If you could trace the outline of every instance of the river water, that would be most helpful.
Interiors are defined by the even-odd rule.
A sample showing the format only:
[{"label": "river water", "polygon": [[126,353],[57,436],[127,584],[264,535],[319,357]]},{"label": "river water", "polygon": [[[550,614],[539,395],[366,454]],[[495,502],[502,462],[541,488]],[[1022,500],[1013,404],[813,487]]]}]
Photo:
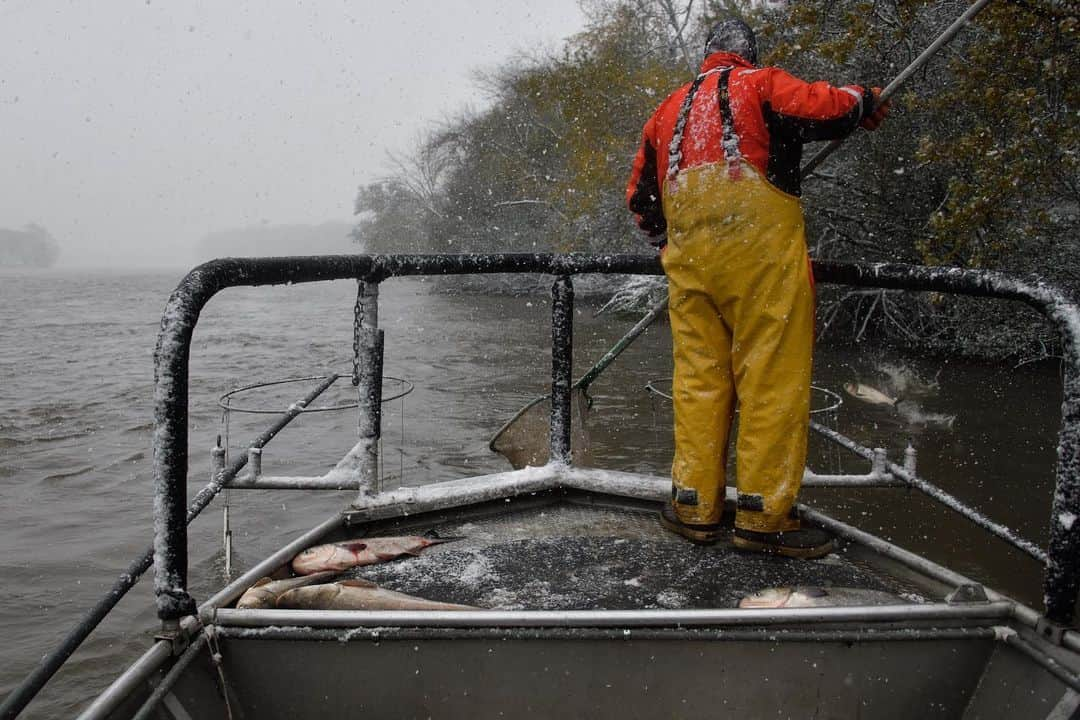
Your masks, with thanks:
[{"label": "river water", "polygon": [[[7,272],[0,275],[0,585],[0,695],[6,695],[151,542],[152,355],[161,309],[183,272]],[[550,308],[547,296],[511,298],[437,292],[431,283],[412,278],[383,283],[379,322],[386,331],[385,374],[409,379],[416,391],[385,406],[383,466],[387,485],[427,483],[507,469],[506,462],[486,449],[491,434],[524,403],[544,391],[550,371]],[[842,383],[857,379],[882,387],[905,385],[924,413],[954,414],[953,426],[923,422],[849,398],[828,422],[864,445],[886,447],[897,461],[909,440],[919,449],[919,473],[1042,546],[1046,541],[1060,401],[1058,368],[998,367],[894,357],[859,350],[818,347],[814,384],[842,394]],[[269,423],[268,416],[232,413],[226,426],[216,402],[221,393],[250,382],[349,370],[354,283],[335,283],[223,291],[205,309],[193,339],[191,392],[191,494],[205,483],[209,448],[220,433],[235,451]],[[912,491],[881,489],[804,492],[804,500],[1038,606],[1041,574],[1036,562]],[[643,389],[647,382],[670,377],[670,340],[666,323],[657,323],[591,387],[596,402],[590,420],[596,465],[666,475],[671,457],[671,405]],[[25,717],[65,717],[87,703],[123,666],[146,648],[155,623],[148,580],[143,579],[30,707]],[[236,563],[243,568],[349,502],[351,493],[232,491],[231,496]],[[310,414],[294,422],[264,453],[264,471],[272,474],[316,474],[330,468],[351,445],[357,418],[350,412]],[[220,498],[191,526],[191,584],[199,602],[222,581]],[[579,375],[628,329],[634,318],[593,315],[597,304],[584,297],[575,314],[575,375]],[[810,465],[819,472],[866,472],[865,464],[812,440]],[[311,385],[284,385],[244,397],[249,404],[279,409],[302,396]],[[347,380],[324,396],[328,404],[349,401]]]}]

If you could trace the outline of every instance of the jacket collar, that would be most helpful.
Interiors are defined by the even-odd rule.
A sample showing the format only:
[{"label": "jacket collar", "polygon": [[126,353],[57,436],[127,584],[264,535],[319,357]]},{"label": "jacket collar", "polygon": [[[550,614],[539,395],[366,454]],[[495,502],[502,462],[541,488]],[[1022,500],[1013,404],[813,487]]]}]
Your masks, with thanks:
[{"label": "jacket collar", "polygon": [[729,52],[717,52],[709,55],[705,58],[700,68],[699,73],[705,73],[720,67],[731,66],[748,68],[752,68],[755,66],[737,54]]}]

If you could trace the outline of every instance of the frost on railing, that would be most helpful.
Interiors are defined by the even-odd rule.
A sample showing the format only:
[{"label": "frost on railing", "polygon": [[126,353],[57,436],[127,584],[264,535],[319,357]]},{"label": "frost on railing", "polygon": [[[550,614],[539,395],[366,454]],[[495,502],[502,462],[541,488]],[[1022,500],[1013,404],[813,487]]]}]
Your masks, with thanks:
[{"label": "frost on railing", "polygon": [[[569,401],[573,290],[570,277],[581,273],[662,275],[655,256],[504,254],[500,255],[347,256],[214,261],[194,270],[176,290],[163,317],[157,356],[155,403],[155,485],[159,496],[155,504],[155,556],[158,561],[159,617],[173,621],[189,605],[185,590],[186,578],[187,371],[192,329],[205,302],[223,287],[352,278],[377,283],[389,277],[486,273],[543,273],[555,276],[553,311],[553,397],[549,444],[556,462],[571,463]],[[1038,281],[1025,282],[991,272],[895,265],[864,265],[822,262],[814,265],[818,282],[920,291],[931,291],[1020,300],[1037,308],[1055,323],[1062,336],[1066,361],[1056,486],[1051,515],[1051,535],[1045,587],[1048,618],[1060,623],[1070,622],[1080,583],[1080,505],[1080,314],[1062,294]],[[363,437],[333,470],[317,478],[269,478],[252,471],[248,476],[257,482],[308,483],[363,487],[365,461],[373,449],[369,437]],[[921,479],[898,466],[889,466],[889,474],[917,487]]]}]

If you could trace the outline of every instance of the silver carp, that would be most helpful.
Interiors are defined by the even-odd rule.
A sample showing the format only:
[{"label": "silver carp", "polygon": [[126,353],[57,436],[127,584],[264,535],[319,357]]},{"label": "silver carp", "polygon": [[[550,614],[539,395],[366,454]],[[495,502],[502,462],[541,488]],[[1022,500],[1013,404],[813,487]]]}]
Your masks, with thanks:
[{"label": "silver carp", "polygon": [[883,392],[873,387],[860,383],[853,383],[847,382],[843,387],[848,394],[867,403],[881,405],[896,406],[898,400],[887,395]]},{"label": "silver carp", "polygon": [[867,403],[892,407],[896,410],[901,419],[910,425],[937,426],[952,430],[956,419],[956,415],[930,412],[925,412],[917,402],[904,398],[894,398],[875,388],[861,383],[844,383],[844,389],[850,395]]},{"label": "silver carp", "polygon": [[480,609],[471,606],[440,602],[385,589],[372,582],[359,579],[292,589],[278,597],[276,607],[280,609],[324,610],[434,610],[460,611]]},{"label": "silver carp", "polygon": [[432,533],[422,536],[409,536],[381,537],[316,546],[302,551],[292,560],[292,569],[299,575],[306,575],[322,571],[341,571],[354,567],[374,564],[395,559],[404,555],[418,555],[420,551],[430,546],[460,539],[456,537],[443,538]]},{"label": "silver carp", "polygon": [[327,571],[299,577],[280,580],[272,580],[267,577],[261,578],[245,591],[237,603],[237,609],[254,609],[273,608],[278,597],[289,590],[321,582],[330,579],[339,573],[332,571]]},{"label": "silver carp", "polygon": [[739,602],[738,607],[743,609],[758,608],[804,608],[850,606],[864,606],[910,604],[910,602],[890,592],[858,588],[797,586],[793,587],[769,588],[745,597]]}]

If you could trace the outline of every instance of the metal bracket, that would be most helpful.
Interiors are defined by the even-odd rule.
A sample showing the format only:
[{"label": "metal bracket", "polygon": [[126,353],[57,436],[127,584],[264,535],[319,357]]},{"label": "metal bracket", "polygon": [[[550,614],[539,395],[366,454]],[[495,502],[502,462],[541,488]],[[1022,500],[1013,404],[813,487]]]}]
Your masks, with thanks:
[{"label": "metal bracket", "polygon": [[154,636],[154,641],[164,641],[170,643],[172,656],[175,657],[181,655],[189,646],[191,642],[189,633],[184,631],[180,626],[178,621],[162,622],[162,628]]},{"label": "metal bracket", "polygon": [[1037,622],[1035,630],[1038,635],[1045,640],[1055,645],[1061,646],[1065,631],[1069,628],[1052,621],[1046,617],[1040,616]]},{"label": "metal bracket", "polygon": [[983,586],[978,584],[961,584],[944,598],[949,605],[977,603],[989,603],[990,601]]}]

